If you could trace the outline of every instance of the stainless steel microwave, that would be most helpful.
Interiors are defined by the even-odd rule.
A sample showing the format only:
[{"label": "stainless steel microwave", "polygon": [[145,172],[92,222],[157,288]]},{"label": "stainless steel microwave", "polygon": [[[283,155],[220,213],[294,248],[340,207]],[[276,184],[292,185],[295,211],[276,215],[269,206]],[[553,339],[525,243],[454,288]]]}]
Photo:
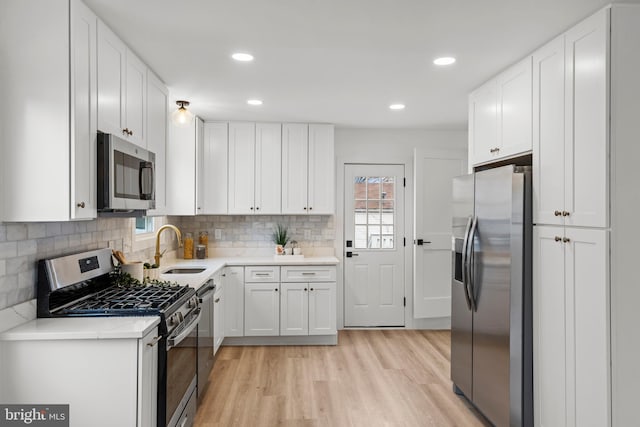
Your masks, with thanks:
[{"label": "stainless steel microwave", "polygon": [[155,208],[155,154],[113,135],[98,132],[97,181],[98,185],[97,198],[99,212],[124,213],[131,213],[138,214],[142,211]]}]

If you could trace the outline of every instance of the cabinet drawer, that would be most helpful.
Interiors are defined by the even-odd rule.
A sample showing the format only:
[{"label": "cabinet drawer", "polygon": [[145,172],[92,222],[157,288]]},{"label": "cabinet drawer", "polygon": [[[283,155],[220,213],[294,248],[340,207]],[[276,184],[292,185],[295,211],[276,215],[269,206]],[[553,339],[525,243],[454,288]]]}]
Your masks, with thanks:
[{"label": "cabinet drawer", "polygon": [[280,266],[249,266],[245,268],[245,283],[264,282],[280,282]]},{"label": "cabinet drawer", "polygon": [[282,282],[332,282],[336,280],[336,266],[282,266]]}]

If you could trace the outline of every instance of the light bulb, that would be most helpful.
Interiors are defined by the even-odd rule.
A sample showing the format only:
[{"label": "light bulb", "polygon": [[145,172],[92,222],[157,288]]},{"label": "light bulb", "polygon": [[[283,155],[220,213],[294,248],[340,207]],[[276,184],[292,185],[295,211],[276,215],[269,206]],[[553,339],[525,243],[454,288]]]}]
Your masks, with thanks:
[{"label": "light bulb", "polygon": [[183,127],[187,126],[191,123],[193,118],[193,114],[185,107],[189,105],[189,101],[176,101],[176,104],[180,107],[172,113],[172,121],[176,126]]}]

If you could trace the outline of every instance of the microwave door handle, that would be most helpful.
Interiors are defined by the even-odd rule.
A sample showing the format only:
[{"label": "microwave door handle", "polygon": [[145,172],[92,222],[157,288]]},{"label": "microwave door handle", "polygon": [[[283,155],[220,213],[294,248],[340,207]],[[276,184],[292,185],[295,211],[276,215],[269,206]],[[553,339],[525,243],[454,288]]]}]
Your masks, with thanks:
[{"label": "microwave door handle", "polygon": [[464,293],[466,302],[469,310],[473,309],[472,308],[469,295],[467,283],[468,279],[467,272],[467,262],[468,264],[467,255],[467,250],[469,235],[473,219],[473,217],[469,215],[467,222],[465,230],[462,251],[462,282],[464,289]]},{"label": "microwave door handle", "polygon": [[[148,200],[152,199],[153,194],[154,182],[153,163],[144,161],[140,162],[139,175],[139,190],[140,196],[142,200]],[[148,178],[149,186],[148,191],[144,188],[143,183],[144,182],[143,177],[145,173],[148,175],[149,179]]]},{"label": "microwave door handle", "polygon": [[475,259],[474,243],[477,226],[478,218],[474,217],[469,236],[469,239],[467,251],[467,280],[468,278],[467,286],[471,307],[473,311],[477,311],[477,305],[475,288],[474,277],[474,257]]}]

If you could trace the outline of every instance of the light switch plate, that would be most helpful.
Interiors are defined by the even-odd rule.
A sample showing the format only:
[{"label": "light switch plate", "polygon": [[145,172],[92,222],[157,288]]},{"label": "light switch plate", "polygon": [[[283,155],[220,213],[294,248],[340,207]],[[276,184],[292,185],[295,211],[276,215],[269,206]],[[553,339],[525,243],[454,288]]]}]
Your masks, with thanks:
[{"label": "light switch plate", "polygon": [[215,229],[214,234],[215,239],[217,240],[222,239],[222,229]]}]

